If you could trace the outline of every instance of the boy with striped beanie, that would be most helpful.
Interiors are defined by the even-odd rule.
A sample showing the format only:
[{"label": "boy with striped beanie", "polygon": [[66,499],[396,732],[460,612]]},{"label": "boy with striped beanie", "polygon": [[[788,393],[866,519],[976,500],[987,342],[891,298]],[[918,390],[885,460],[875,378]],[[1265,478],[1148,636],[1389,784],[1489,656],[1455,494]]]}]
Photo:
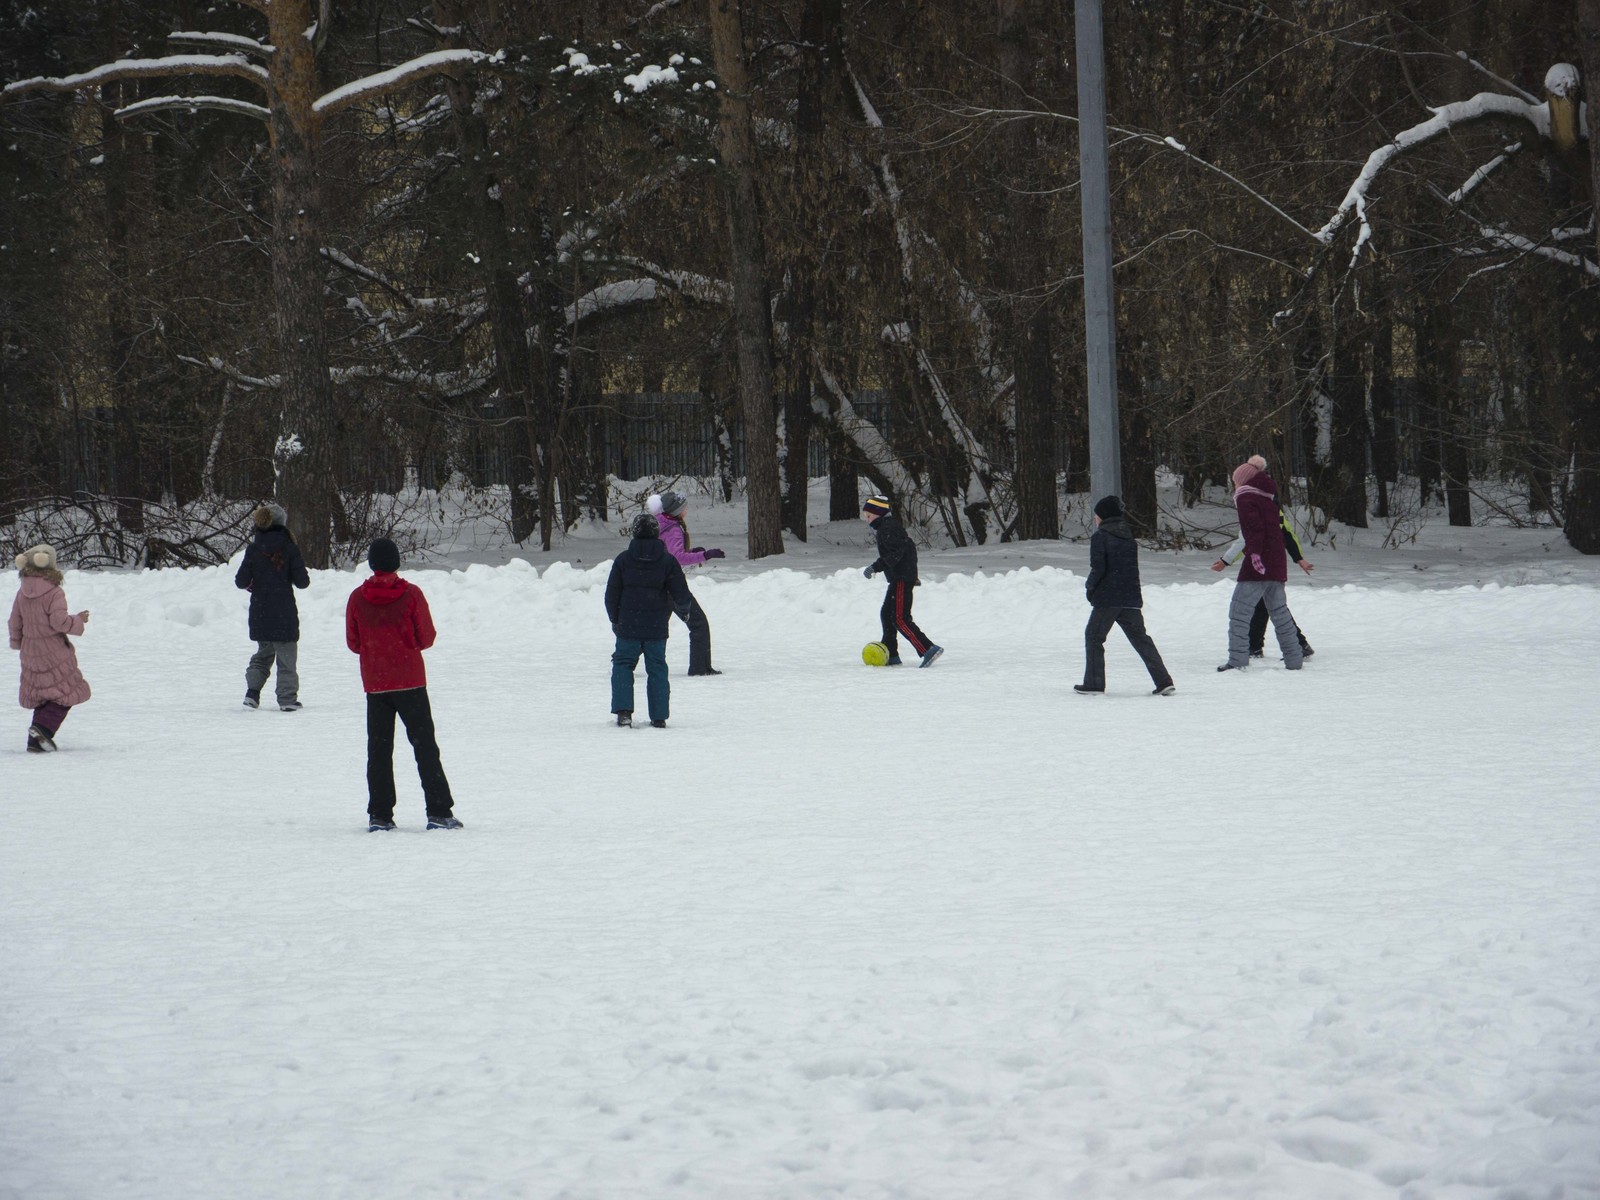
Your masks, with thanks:
[{"label": "boy with striped beanie", "polygon": [[885,496],[875,495],[864,503],[862,516],[876,536],[879,558],[863,570],[868,580],[881,570],[889,583],[880,613],[883,643],[889,652],[888,666],[901,665],[898,653],[898,635],[904,634],[913,649],[921,658],[921,667],[929,667],[943,654],[943,648],[933,643],[914,622],[911,615],[913,592],[918,583],[916,546],[892,512],[890,502]]}]

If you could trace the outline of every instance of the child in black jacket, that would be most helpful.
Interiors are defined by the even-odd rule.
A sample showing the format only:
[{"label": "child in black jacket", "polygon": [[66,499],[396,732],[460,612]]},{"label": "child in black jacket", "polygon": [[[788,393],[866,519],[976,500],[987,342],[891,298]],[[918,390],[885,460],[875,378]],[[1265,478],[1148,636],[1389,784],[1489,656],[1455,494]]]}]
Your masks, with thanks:
[{"label": "child in black jacket", "polygon": [[883,643],[889,652],[888,666],[900,665],[897,634],[903,633],[921,659],[921,667],[929,667],[944,653],[943,648],[933,643],[911,619],[913,590],[918,584],[916,546],[892,512],[889,500],[882,496],[873,496],[865,502],[862,515],[876,535],[879,558],[863,570],[868,580],[881,571],[888,579],[888,589],[880,613]]},{"label": "child in black jacket", "polygon": [[1156,695],[1171,696],[1176,689],[1155,645],[1145,629],[1142,613],[1142,594],[1137,557],[1138,550],[1119,498],[1107,495],[1094,506],[1095,532],[1091,539],[1091,570],[1086,582],[1086,595],[1093,608],[1085,630],[1086,662],[1084,681],[1073,689],[1080,694],[1100,694],[1106,690],[1104,644],[1112,624],[1120,625],[1151,675]]},{"label": "child in black jacket", "polygon": [[306,589],[310,582],[304,559],[285,525],[287,515],[279,505],[271,503],[257,507],[252,518],[257,531],[236,575],[236,587],[250,592],[249,637],[257,643],[257,652],[251,657],[246,671],[247,690],[242,704],[251,710],[259,707],[261,692],[275,663],[278,707],[287,712],[299,711],[297,661],[299,622],[293,588]]},{"label": "child in black jacket", "polygon": [[664,729],[669,715],[670,685],[665,657],[669,615],[674,612],[687,622],[692,601],[682,567],[661,540],[657,518],[647,513],[635,519],[629,546],[614,559],[603,601],[616,638],[611,676],[612,708],[618,726],[631,727],[634,708],[634,671],[641,656],[645,659],[647,703],[651,726]]}]

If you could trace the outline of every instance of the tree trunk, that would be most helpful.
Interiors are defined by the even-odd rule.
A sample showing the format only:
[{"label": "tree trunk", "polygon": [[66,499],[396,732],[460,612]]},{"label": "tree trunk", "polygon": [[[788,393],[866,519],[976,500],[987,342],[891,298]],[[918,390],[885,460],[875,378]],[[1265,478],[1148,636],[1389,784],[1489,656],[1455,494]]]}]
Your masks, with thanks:
[{"label": "tree trunk", "polygon": [[1453,473],[1460,467],[1448,445],[1454,440],[1452,426],[1454,412],[1457,406],[1453,393],[1459,389],[1453,345],[1454,333],[1449,315],[1429,303],[1419,312],[1415,319],[1416,403],[1419,449],[1419,485],[1423,504],[1436,492],[1446,501],[1452,524],[1456,524],[1460,501],[1450,496],[1462,486]]},{"label": "tree trunk", "polygon": [[[785,417],[785,433],[783,526],[801,541],[807,540],[809,471],[809,446],[815,421],[812,361],[817,305],[817,274],[816,249],[823,241],[818,222],[812,222],[812,238],[804,238],[790,265],[792,305],[788,342],[792,365]],[[828,167],[823,141],[824,93],[838,60],[838,40],[842,26],[842,0],[807,0],[801,16],[800,41],[802,48],[796,101],[795,178],[800,191],[797,208],[803,215],[819,211],[826,202],[818,185]]]},{"label": "tree trunk", "polygon": [[1600,288],[1590,285],[1565,298],[1561,307],[1557,337],[1561,388],[1567,420],[1567,441],[1570,454],[1562,517],[1567,540],[1584,554],[1600,553],[1600,403],[1595,399],[1600,390]]},{"label": "tree trunk", "polygon": [[1123,441],[1122,484],[1125,513],[1136,534],[1149,537],[1157,532],[1159,510],[1153,430],[1150,422],[1139,364],[1143,337],[1131,335],[1125,327],[1118,332],[1117,382]]},{"label": "tree trunk", "polygon": [[319,93],[314,47],[304,34],[315,18],[308,0],[276,0],[268,9],[270,40],[278,48],[269,60],[272,93],[270,128],[274,215],[271,248],[273,296],[278,334],[281,420],[273,457],[277,476],[276,497],[285,508],[308,566],[323,568],[332,565],[331,526],[335,482],[333,455],[333,397],[329,370],[322,266],[319,256],[321,226],[317,118],[311,107]]},{"label": "tree trunk", "polygon": [[[477,202],[472,210],[483,269],[487,312],[495,356],[496,376],[502,404],[504,443],[509,457],[509,484],[512,540],[520,545],[531,536],[538,522],[538,488],[535,467],[536,441],[531,366],[526,334],[527,324],[516,267],[512,261],[503,208],[496,194],[495,179],[488,168],[487,134],[482,116],[473,111],[473,89],[458,79],[445,80],[469,193]],[[451,7],[435,2],[435,21],[447,27],[456,25]]]},{"label": "tree trunk", "polygon": [[[108,348],[113,425],[112,469],[118,529],[123,533],[141,535],[145,527],[143,501],[144,486],[135,363],[136,349],[128,207],[131,174],[138,168],[131,160],[139,135],[130,135],[108,105],[101,109],[107,225],[106,242],[110,282]],[[119,103],[132,103],[136,86],[130,82],[111,85]],[[113,18],[113,39],[121,40]]]},{"label": "tree trunk", "polygon": [[1394,404],[1393,348],[1393,319],[1388,279],[1375,277],[1374,285],[1384,290],[1374,298],[1376,317],[1369,338],[1370,360],[1369,403],[1372,437],[1372,467],[1376,482],[1376,516],[1389,518],[1389,488],[1397,481],[1398,461]]},{"label": "tree trunk", "polygon": [[[1056,420],[1051,349],[1051,314],[1044,296],[1052,293],[1044,287],[1049,265],[1045,252],[1047,229],[1043,188],[1034,186],[1029,174],[1019,185],[1005,189],[1007,281],[1011,292],[1007,312],[1014,371],[1015,460],[1013,483],[1017,508],[1015,538],[1056,540],[1060,535],[1057,472]],[[1024,75],[1035,58],[1024,0],[998,0],[999,26],[997,48],[1002,107],[1020,109],[1028,104]],[[1013,121],[1006,127],[1010,166],[1020,170],[1042,160],[1038,121]]]},{"label": "tree trunk", "polygon": [[772,356],[764,248],[754,171],[748,72],[746,66],[740,0],[711,0],[710,15],[714,57],[720,82],[717,136],[730,232],[730,260],[738,354],[748,521],[748,555],[753,559],[783,553],[782,514],[772,380]]},{"label": "tree trunk", "polygon": [[[1600,553],[1600,405],[1595,398],[1595,359],[1600,356],[1600,344],[1596,340],[1596,313],[1600,311],[1600,292],[1590,280],[1576,295],[1564,298],[1564,320],[1582,324],[1565,343],[1580,351],[1585,345],[1587,357],[1581,360],[1587,376],[1587,391],[1568,393],[1579,401],[1573,406],[1572,439],[1572,473],[1563,518],[1568,542],[1585,554]],[[1600,203],[1600,120],[1595,119],[1600,110],[1600,0],[1577,0],[1577,28],[1584,87],[1588,100],[1589,198],[1592,213]],[[1595,222],[1595,253],[1600,259],[1600,219]]]},{"label": "tree trunk", "polygon": [[1334,370],[1327,382],[1331,406],[1328,461],[1311,474],[1319,483],[1319,496],[1313,500],[1331,519],[1355,528],[1368,527],[1366,483],[1367,427],[1366,382],[1361,350],[1367,325],[1351,311],[1340,321],[1336,337]]}]

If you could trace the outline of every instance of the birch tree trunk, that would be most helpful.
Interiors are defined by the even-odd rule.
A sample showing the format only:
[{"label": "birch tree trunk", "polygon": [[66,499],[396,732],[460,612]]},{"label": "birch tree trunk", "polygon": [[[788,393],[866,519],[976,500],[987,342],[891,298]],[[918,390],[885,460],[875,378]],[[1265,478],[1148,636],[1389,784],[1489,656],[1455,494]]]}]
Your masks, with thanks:
[{"label": "birch tree trunk", "polygon": [[275,0],[267,11],[271,42],[277,47],[269,62],[272,93],[269,128],[273,186],[272,281],[280,360],[282,419],[274,456],[277,499],[285,508],[308,567],[331,566],[331,528],[335,489],[333,453],[333,396],[329,372],[322,264],[319,258],[321,202],[317,156],[317,116],[312,107],[319,94],[315,48],[307,33],[315,18],[309,0]]},{"label": "birch tree trunk", "polygon": [[717,136],[730,233],[730,262],[738,356],[748,520],[748,555],[753,559],[783,553],[782,516],[772,378],[772,352],[764,248],[754,171],[748,75],[744,45],[740,0],[711,0],[710,15],[714,58],[720,82]]}]

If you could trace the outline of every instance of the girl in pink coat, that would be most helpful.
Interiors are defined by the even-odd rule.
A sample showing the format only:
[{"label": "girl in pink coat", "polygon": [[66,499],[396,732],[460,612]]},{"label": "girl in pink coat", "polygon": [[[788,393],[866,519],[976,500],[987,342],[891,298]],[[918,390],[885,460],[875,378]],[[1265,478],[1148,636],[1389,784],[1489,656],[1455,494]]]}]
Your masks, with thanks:
[{"label": "girl in pink coat", "polygon": [[14,560],[22,578],[10,615],[8,628],[11,649],[21,651],[20,705],[33,710],[26,748],[31,754],[56,751],[54,736],[71,708],[90,699],[90,689],[79,670],[75,653],[67,635],[82,635],[90,615],[87,610],[74,614],[69,613],[54,549],[45,543],[27,549]]},{"label": "girl in pink coat", "polygon": [[[725,557],[724,551],[691,546],[685,518],[687,498],[677,491],[669,490],[658,495],[652,495],[647,502],[647,511],[658,519],[661,540],[667,551],[685,568]],[[688,616],[684,617],[689,633],[689,668],[687,673],[691,676],[714,676],[723,673],[712,666],[711,639],[708,618],[698,602],[692,598]]]}]

